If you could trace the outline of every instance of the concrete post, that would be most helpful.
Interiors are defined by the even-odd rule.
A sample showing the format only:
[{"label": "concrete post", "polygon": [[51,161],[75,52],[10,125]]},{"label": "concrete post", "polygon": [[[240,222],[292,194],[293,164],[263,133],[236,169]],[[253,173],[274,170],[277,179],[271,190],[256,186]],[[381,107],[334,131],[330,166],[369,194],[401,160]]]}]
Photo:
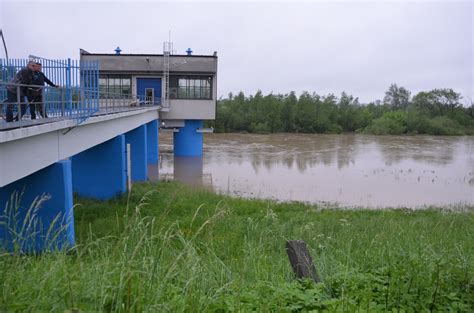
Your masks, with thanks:
[{"label": "concrete post", "polygon": [[147,163],[147,125],[145,124],[126,133],[125,134],[125,143],[131,145],[131,161],[132,181],[146,181],[148,176]]},{"label": "concrete post", "polygon": [[198,129],[203,127],[203,120],[185,120],[185,127],[179,128],[179,132],[174,133],[174,155],[180,157],[195,156],[202,156],[203,146],[203,134],[197,132]]},{"label": "concrete post", "polygon": [[36,253],[44,251],[61,250],[75,245],[73,206],[71,160],[62,160],[19,180],[0,188],[0,250],[23,253]]},{"label": "concrete post", "polygon": [[82,196],[105,200],[126,192],[126,162],[125,139],[125,135],[119,135],[112,139],[84,151],[72,157],[72,171],[73,191]]}]

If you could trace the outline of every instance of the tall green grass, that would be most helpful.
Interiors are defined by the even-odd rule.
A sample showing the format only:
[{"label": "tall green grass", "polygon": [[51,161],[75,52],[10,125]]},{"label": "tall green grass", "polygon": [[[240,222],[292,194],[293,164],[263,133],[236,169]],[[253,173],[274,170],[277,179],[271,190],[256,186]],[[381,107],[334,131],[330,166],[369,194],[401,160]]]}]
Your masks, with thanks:
[{"label": "tall green grass", "polygon": [[[273,311],[277,312],[320,311],[472,311],[474,307],[474,244],[472,233],[474,226],[474,213],[472,209],[456,212],[435,209],[419,211],[403,210],[330,210],[297,203],[277,203],[268,201],[236,199],[172,183],[135,185],[131,195],[104,202],[78,198],[75,213],[77,246],[69,251],[32,256],[4,254],[0,256],[0,311],[167,312],[190,312]],[[287,239],[304,239],[307,243],[323,282],[318,284],[294,279],[284,248]]]}]

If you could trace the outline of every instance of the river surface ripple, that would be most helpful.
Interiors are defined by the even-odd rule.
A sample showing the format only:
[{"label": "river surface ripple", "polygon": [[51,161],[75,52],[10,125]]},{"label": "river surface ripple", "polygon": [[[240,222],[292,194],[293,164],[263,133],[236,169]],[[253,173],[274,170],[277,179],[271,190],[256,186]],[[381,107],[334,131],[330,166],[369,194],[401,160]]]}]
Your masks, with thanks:
[{"label": "river surface ripple", "polygon": [[172,151],[172,133],[160,132],[160,150],[159,179],[174,178],[191,184],[208,186],[221,193],[251,198],[266,198],[282,201],[300,201],[312,203],[338,204],[342,206],[378,208],[391,207],[403,207],[414,208],[430,206],[447,207],[474,205],[474,137],[402,136],[334,135],[304,134],[278,134],[264,135],[242,134],[205,134],[204,158],[174,158]]}]

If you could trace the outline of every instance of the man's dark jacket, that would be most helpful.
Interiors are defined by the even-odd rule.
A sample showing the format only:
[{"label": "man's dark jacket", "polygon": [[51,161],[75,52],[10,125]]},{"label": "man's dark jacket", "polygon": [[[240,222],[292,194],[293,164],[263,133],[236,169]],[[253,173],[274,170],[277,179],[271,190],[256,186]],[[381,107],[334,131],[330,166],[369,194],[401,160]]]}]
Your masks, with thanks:
[{"label": "man's dark jacket", "polygon": [[[25,67],[18,71],[10,82],[10,83],[15,84],[19,84],[28,85],[32,84],[34,72],[30,69],[27,67]],[[17,92],[17,86],[15,85],[8,85],[7,88],[9,92],[16,94]],[[28,87],[24,86],[20,86],[20,90],[23,95],[25,95]]]},{"label": "man's dark jacket", "polygon": [[45,75],[43,72],[34,72],[33,77],[32,85],[43,86],[44,86],[44,83],[46,83],[51,86],[54,87],[56,87],[56,85],[49,80]]}]

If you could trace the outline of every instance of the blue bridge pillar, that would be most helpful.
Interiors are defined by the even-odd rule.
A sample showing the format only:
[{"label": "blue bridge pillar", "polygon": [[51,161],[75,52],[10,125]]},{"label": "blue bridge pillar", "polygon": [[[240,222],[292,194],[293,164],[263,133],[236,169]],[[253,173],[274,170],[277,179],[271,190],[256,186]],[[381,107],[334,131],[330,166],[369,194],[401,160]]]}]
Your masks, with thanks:
[{"label": "blue bridge pillar", "polygon": [[159,140],[158,135],[158,120],[154,120],[146,124],[147,134],[147,160],[148,164],[157,164],[158,162],[159,153],[158,146],[159,145],[158,140]]},{"label": "blue bridge pillar", "polygon": [[131,144],[131,163],[132,181],[146,181],[148,176],[147,165],[147,125],[145,124],[130,131],[125,134],[125,140],[126,144]]},{"label": "blue bridge pillar", "polygon": [[202,156],[203,146],[203,134],[196,131],[203,126],[203,120],[185,120],[185,127],[179,128],[179,132],[174,133],[174,155],[179,157],[190,156]]},{"label": "blue bridge pillar", "polygon": [[15,251],[22,253],[34,253],[44,251],[60,250],[66,248],[71,247],[75,244],[72,187],[71,166],[71,160],[64,160],[51,165],[17,181],[0,188],[0,250]]},{"label": "blue bridge pillar", "polygon": [[126,162],[125,135],[119,135],[119,136],[84,151],[72,157],[72,179],[73,191],[82,196],[105,200],[126,192]]}]

